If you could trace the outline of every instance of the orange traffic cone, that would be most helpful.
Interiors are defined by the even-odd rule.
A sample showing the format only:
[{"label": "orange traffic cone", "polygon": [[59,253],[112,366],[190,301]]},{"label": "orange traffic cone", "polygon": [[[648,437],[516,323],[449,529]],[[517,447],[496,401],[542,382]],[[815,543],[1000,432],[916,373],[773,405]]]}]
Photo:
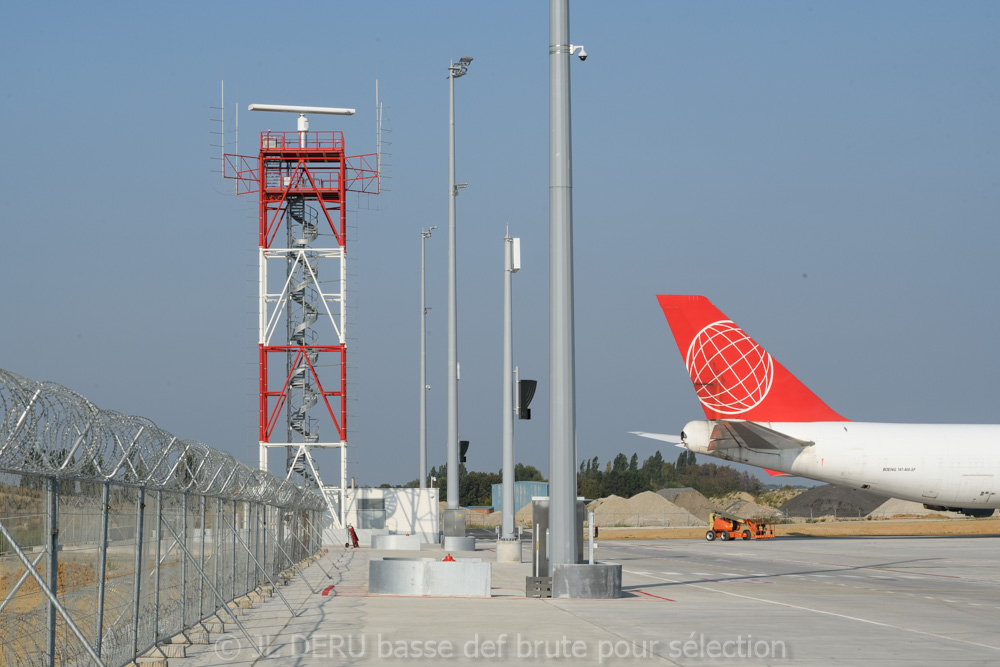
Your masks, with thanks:
[{"label": "orange traffic cone", "polygon": [[449,552],[443,560],[443,562],[455,562],[455,560],[451,555]]}]

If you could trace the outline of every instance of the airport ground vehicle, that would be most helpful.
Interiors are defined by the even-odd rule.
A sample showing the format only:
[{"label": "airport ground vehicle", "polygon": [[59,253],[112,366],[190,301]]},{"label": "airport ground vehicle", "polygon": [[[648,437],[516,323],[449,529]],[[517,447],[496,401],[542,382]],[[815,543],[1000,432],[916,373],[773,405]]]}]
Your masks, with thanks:
[{"label": "airport ground vehicle", "polygon": [[740,538],[744,540],[757,539],[769,539],[775,537],[774,526],[770,522],[742,518],[721,512],[712,512],[710,516],[710,528],[706,533],[706,540],[714,541],[717,537],[723,541]]}]

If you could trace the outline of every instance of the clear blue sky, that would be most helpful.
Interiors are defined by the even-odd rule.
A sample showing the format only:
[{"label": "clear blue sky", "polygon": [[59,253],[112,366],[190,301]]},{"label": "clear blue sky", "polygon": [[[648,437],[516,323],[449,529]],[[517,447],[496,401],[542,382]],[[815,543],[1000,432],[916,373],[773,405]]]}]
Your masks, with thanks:
[{"label": "clear blue sky", "polygon": [[[4,11],[0,54],[3,136],[0,185],[4,239],[0,276],[0,368],[65,384],[104,407],[147,416],[165,429],[256,461],[256,202],[230,195],[211,158],[220,78],[241,109],[240,152],[254,153],[259,130],[293,129],[294,117],[246,113],[250,101],[357,107],[350,119],[312,118],[312,129],[343,129],[351,153],[374,150],[374,78],[379,76],[393,131],[391,192],[350,215],[354,280],[352,334],[351,472],[362,484],[401,483],[416,477],[418,413],[419,229],[439,225],[428,246],[430,464],[444,462],[447,175],[447,66],[450,58],[474,56],[468,77],[458,80],[458,180],[470,183],[458,198],[460,305],[460,435],[472,441],[471,469],[499,470],[503,226],[522,239],[524,269],[515,276],[515,363],[541,382],[531,421],[515,424],[517,458],[547,471],[548,17],[546,2],[445,3],[441,2],[275,3],[15,3]],[[994,2],[682,2],[571,2],[571,41],[586,45],[589,60],[572,62],[578,435],[580,459],[636,452],[642,460],[662,444],[626,435],[631,430],[674,432],[701,413],[657,302],[656,293],[704,293],[839,412],[857,420],[996,422],[999,397],[997,352],[1000,212],[1000,5]]]}]

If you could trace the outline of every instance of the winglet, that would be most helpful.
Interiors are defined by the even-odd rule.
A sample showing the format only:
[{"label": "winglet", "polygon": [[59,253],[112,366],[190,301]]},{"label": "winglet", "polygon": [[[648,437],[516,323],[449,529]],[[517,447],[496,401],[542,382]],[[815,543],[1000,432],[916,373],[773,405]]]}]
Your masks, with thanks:
[{"label": "winglet", "polygon": [[707,419],[742,419],[755,421],[778,422],[848,421],[828,406],[705,297],[689,295],[659,295],[658,298]]}]

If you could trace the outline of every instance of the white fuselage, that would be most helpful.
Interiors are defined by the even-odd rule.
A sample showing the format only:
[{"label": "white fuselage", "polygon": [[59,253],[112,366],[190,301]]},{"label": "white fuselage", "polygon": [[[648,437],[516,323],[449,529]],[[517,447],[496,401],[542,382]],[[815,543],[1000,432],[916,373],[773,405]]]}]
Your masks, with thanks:
[{"label": "white fuselage", "polygon": [[699,421],[686,425],[684,445],[691,451],[839,485],[868,490],[881,495],[933,505],[960,508],[999,508],[1000,501],[1000,425],[938,424],[905,424],[848,422],[756,422],[769,429],[810,444],[768,451],[740,447],[714,448],[709,440],[712,422]]}]

